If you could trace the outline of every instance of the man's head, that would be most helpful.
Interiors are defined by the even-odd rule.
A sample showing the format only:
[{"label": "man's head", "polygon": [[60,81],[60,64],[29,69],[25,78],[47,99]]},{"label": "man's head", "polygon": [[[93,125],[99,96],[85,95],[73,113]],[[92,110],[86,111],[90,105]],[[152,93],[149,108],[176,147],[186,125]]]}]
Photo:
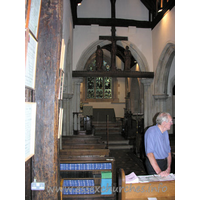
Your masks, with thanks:
[{"label": "man's head", "polygon": [[156,123],[162,127],[163,131],[170,130],[170,128],[173,123],[171,115],[168,113],[162,112],[164,113],[161,113],[157,116],[156,121]]}]

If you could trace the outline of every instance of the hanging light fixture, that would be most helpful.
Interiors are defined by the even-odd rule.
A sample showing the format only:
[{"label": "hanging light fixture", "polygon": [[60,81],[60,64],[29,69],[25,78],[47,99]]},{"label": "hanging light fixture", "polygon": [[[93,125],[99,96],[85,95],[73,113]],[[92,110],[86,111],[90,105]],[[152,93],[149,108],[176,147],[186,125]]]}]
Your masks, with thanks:
[{"label": "hanging light fixture", "polygon": [[80,6],[82,1],[83,0],[77,0],[77,5]]}]

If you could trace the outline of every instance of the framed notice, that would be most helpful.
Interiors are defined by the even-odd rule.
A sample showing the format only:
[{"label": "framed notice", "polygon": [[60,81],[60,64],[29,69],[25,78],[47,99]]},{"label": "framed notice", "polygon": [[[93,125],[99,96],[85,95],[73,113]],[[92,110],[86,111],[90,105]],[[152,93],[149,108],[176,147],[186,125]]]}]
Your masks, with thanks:
[{"label": "framed notice", "polygon": [[31,157],[34,155],[35,149],[35,137],[36,113],[36,103],[34,102],[25,102],[25,161],[26,161]]},{"label": "framed notice", "polygon": [[29,29],[35,37],[36,39],[38,35],[38,29],[40,14],[41,4],[41,0],[31,0],[30,14],[29,23],[28,27]]},{"label": "framed notice", "polygon": [[27,56],[26,62],[25,75],[25,86],[27,86],[33,89],[35,88],[35,81],[36,67],[37,51],[38,42],[35,40],[33,36],[29,33],[28,45]]}]

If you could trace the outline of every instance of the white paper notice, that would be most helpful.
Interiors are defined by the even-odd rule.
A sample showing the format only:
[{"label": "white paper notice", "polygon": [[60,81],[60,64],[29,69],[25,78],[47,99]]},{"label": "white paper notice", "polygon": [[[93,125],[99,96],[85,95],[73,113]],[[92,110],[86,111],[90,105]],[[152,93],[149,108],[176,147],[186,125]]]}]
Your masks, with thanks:
[{"label": "white paper notice", "polygon": [[38,26],[39,20],[40,8],[41,4],[41,0],[34,0],[34,1],[32,0],[31,3],[30,15],[29,28],[36,38],[37,38]]},{"label": "white paper notice", "polygon": [[25,72],[25,86],[27,86],[34,89],[35,87],[35,81],[36,65],[37,48],[37,41],[33,38],[31,34],[29,34],[29,40],[28,45],[27,56]]}]

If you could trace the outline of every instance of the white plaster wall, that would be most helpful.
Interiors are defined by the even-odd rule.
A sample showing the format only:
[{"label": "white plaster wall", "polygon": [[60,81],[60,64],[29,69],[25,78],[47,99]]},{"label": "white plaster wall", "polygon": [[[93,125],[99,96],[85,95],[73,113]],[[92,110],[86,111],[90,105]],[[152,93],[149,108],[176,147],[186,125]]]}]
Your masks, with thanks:
[{"label": "white plaster wall", "polygon": [[[152,43],[153,67],[153,71],[156,72],[156,68],[158,67],[158,64],[161,54],[168,43],[172,43],[175,44],[175,7],[170,11],[168,11],[161,21],[160,21],[152,31]],[[159,112],[163,111],[168,112],[174,117],[174,98],[172,94],[171,95],[172,89],[172,85],[171,84],[175,77],[175,57],[171,65],[168,79],[167,94],[170,96],[165,100],[166,99],[159,100],[155,100],[153,97],[151,100],[152,108],[149,114],[149,118],[153,118],[156,113]],[[155,82],[153,81],[151,85],[151,91],[152,95],[154,94]]]},{"label": "white plaster wall", "polygon": [[149,13],[147,9],[140,0],[117,0],[116,3],[116,18],[132,19],[137,20],[141,20],[148,21],[149,15]]},{"label": "white plaster wall", "polygon": [[71,50],[73,47],[72,41],[73,39],[73,32],[72,17],[71,13],[70,0],[67,0],[63,1],[63,36],[65,43],[66,46],[68,41],[70,38],[71,44]]},{"label": "white plaster wall", "polygon": [[[74,30],[73,51],[73,70],[75,70],[79,59],[82,53],[93,43],[99,40],[99,36],[102,35],[111,36],[111,27],[103,27],[96,25],[91,26],[75,26]],[[148,71],[153,71],[152,48],[152,33],[151,29],[142,29],[134,27],[123,28],[121,27],[116,27],[116,36],[128,36],[128,40],[138,48],[143,54],[147,61],[148,65]],[[148,21],[149,12],[140,0],[116,0],[116,18],[122,18],[138,20],[143,20]],[[100,17],[109,18],[111,17],[111,5],[109,0],[83,0],[82,5],[77,7],[77,13],[78,17],[87,18],[96,18]],[[120,41],[116,42],[120,44]]]},{"label": "white plaster wall", "polygon": [[175,44],[175,7],[170,11],[168,11],[168,12],[152,31],[152,37],[153,55],[153,61],[154,71],[155,71],[158,64],[158,61],[163,50],[167,43],[171,43]]},{"label": "white plaster wall", "polygon": [[109,0],[83,0],[81,6],[78,6],[77,9],[77,14],[78,18],[110,18],[111,16],[111,4]]},{"label": "white plaster wall", "polygon": [[[81,6],[77,6],[77,16],[81,18],[110,18],[111,16],[111,4],[109,0],[83,0]],[[139,20],[148,20],[148,13],[149,13],[146,7],[142,4],[140,0],[117,0],[115,5],[116,7],[116,18],[132,19]]]},{"label": "white plaster wall", "polygon": [[[152,33],[151,29],[144,28],[128,27],[117,27],[117,36],[128,36],[128,41],[136,46],[139,50],[144,56],[148,64],[148,71],[153,71],[153,67],[152,52]],[[116,42],[119,43],[120,41]]]}]

